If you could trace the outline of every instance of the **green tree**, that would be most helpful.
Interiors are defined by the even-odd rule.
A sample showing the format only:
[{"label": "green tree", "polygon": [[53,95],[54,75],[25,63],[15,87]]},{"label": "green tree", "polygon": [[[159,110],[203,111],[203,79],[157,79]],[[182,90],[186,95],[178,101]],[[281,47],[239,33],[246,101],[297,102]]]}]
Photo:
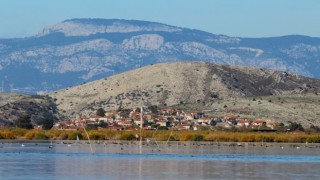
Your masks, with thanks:
[{"label": "green tree", "polygon": [[299,130],[304,131],[304,129],[302,125],[298,123],[294,122],[290,122],[290,124],[288,128],[291,130]]},{"label": "green tree", "polygon": [[217,121],[211,120],[210,122],[210,126],[216,126],[217,123],[215,122]]},{"label": "green tree", "polygon": [[160,126],[159,125],[158,130],[167,130],[169,129],[165,126]]},{"label": "green tree", "polygon": [[135,111],[136,112],[141,113],[141,110],[138,106]]},{"label": "green tree", "polygon": [[31,117],[28,115],[23,115],[19,117],[16,121],[16,125],[18,128],[31,129],[33,128],[33,125],[31,123]]},{"label": "green tree", "polygon": [[97,130],[98,124],[88,124],[87,123],[86,128],[88,131],[93,130]]},{"label": "green tree", "polygon": [[103,108],[99,108],[96,112],[97,117],[98,116],[100,116],[104,117],[106,112],[105,111]]},{"label": "green tree", "polygon": [[158,108],[157,105],[152,105],[147,108],[153,113],[156,114],[158,112]]},{"label": "green tree", "polygon": [[102,128],[107,128],[108,127],[108,123],[104,122],[106,121],[100,120],[98,126]]},{"label": "green tree", "polygon": [[54,118],[52,116],[46,115],[48,116],[45,116],[42,122],[42,129],[47,130],[51,129],[53,126],[54,122]]}]

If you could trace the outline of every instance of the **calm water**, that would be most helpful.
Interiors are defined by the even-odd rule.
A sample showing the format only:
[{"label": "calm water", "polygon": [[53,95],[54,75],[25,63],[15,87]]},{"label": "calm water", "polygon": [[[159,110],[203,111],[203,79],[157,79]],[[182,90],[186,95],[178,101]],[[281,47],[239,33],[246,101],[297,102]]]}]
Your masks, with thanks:
[{"label": "calm water", "polygon": [[198,143],[161,145],[159,146],[148,144],[143,145],[141,149],[139,145],[131,143],[106,144],[96,144],[92,147],[95,153],[92,153],[88,144],[54,144],[53,148],[49,150],[49,143],[25,143],[23,148],[20,143],[2,143],[0,146],[0,179],[99,179],[272,179],[319,179],[320,175],[320,146],[314,144],[310,145],[276,144],[261,145],[243,144],[204,144]]}]

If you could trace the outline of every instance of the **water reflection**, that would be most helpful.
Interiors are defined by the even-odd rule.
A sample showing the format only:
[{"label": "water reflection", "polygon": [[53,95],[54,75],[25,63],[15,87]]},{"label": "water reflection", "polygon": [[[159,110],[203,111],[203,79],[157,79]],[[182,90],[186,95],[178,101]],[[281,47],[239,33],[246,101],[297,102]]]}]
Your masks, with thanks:
[{"label": "water reflection", "polygon": [[55,145],[54,149],[49,149],[47,145],[43,145],[26,144],[23,148],[17,144],[5,144],[0,150],[0,175],[1,179],[272,179],[318,179],[320,173],[317,169],[320,163],[319,149],[312,149],[305,147],[297,148],[286,146],[289,151],[285,151],[279,146],[271,146],[267,147],[257,146],[248,146],[244,145],[240,147],[236,146],[198,145],[174,145],[155,151],[153,146],[144,146],[142,150],[134,144],[121,144],[95,144],[95,154],[91,154],[89,146],[85,144],[75,145]]}]

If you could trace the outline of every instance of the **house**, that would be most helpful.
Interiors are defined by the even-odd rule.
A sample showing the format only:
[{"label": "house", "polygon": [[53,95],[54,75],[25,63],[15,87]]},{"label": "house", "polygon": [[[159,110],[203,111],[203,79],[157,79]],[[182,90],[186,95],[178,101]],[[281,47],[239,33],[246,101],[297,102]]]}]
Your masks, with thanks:
[{"label": "house", "polygon": [[250,125],[250,121],[246,119],[245,119],[238,121],[237,124],[238,127],[249,127]]},{"label": "house", "polygon": [[176,124],[175,129],[180,130],[190,130],[191,129],[191,125],[187,124],[180,124],[182,125],[177,125]]},{"label": "house", "polygon": [[266,124],[266,126],[272,129],[274,129],[280,124],[278,122],[270,121],[269,120]]},{"label": "house", "polygon": [[110,130],[113,130],[120,131],[125,129],[122,127],[116,126],[112,126],[107,128]]},{"label": "house", "polygon": [[56,123],[53,128],[54,129],[60,129],[60,130],[64,129],[68,129],[69,123],[66,121],[61,121],[57,123]]},{"label": "house", "polygon": [[253,127],[262,126],[264,124],[266,124],[266,121],[259,119],[255,120],[254,120],[252,124]]},{"label": "house", "polygon": [[184,117],[185,120],[194,120],[194,117],[190,114],[185,114]]},{"label": "house", "polygon": [[219,124],[218,122],[216,126],[224,128],[231,128],[232,126],[232,125],[226,122],[219,122]]},{"label": "house", "polygon": [[143,130],[153,130],[155,129],[150,126],[145,126],[147,127],[143,127]]},{"label": "house", "polygon": [[212,119],[208,117],[204,117],[200,118],[196,121],[199,123],[208,124],[209,125]]},{"label": "house", "polygon": [[148,122],[152,122],[156,117],[158,115],[151,113],[147,113],[149,114],[145,114],[144,117]]},{"label": "house", "polygon": [[139,112],[131,111],[129,115],[130,118],[139,118],[140,117],[140,113]]},{"label": "house", "polygon": [[118,125],[125,127],[129,127],[133,126],[133,122],[130,120],[121,120],[117,121]]},{"label": "house", "polygon": [[93,115],[95,116],[90,116],[89,119],[91,121],[99,121],[97,122],[101,121],[108,122],[112,122],[113,120],[112,116],[101,116]]},{"label": "house", "polygon": [[166,128],[167,124],[167,121],[161,120],[157,121],[156,124],[158,124],[160,126],[165,126]]},{"label": "house", "polygon": [[224,120],[227,121],[234,121],[238,118],[236,116],[232,115],[226,115],[225,117],[224,115]]},{"label": "house", "polygon": [[89,120],[94,121],[98,120],[103,117],[101,116],[93,115],[95,116],[91,116],[90,115]]}]

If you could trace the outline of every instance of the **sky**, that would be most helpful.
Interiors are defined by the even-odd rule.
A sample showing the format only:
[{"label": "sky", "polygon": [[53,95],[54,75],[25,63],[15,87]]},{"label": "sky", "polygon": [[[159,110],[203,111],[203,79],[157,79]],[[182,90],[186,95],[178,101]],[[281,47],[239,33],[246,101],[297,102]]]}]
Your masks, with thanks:
[{"label": "sky", "polygon": [[171,25],[206,31],[215,34],[222,34],[235,37],[270,37],[288,35],[305,35],[315,37],[320,37],[320,0],[0,0],[0,38],[4,38],[25,37],[35,35],[45,27],[58,23],[67,19],[78,18],[132,19],[159,22]]}]

